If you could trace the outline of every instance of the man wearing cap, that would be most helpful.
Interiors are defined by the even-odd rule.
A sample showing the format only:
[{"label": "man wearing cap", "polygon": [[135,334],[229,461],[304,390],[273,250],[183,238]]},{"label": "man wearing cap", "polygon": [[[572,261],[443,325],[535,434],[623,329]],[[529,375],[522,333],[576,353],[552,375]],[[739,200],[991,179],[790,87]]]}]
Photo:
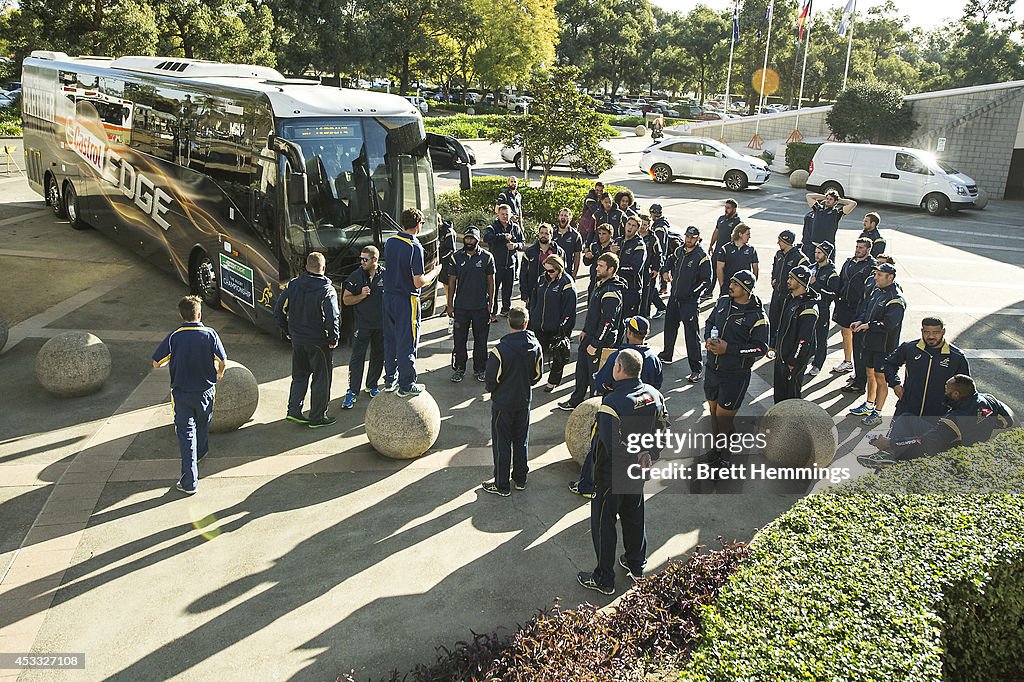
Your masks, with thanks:
[{"label": "man wearing cap", "polygon": [[[704,392],[709,406],[713,433],[717,443],[722,437],[731,438],[735,431],[733,420],[742,403],[751,378],[751,368],[757,359],[766,356],[768,349],[768,325],[761,302],[753,293],[755,278],[752,272],[745,270],[734,274],[728,285],[728,295],[719,298],[705,325],[704,337],[707,356],[705,371]],[[728,461],[728,452],[714,449],[708,453],[711,463],[724,463]]]},{"label": "man wearing cap", "polygon": [[643,474],[660,455],[660,446],[650,447],[638,453],[627,447],[628,442],[644,444],[657,432],[667,430],[668,422],[663,395],[640,379],[641,359],[636,351],[629,349],[619,354],[613,369],[614,389],[603,398],[596,417],[591,448],[594,454],[595,494],[591,503],[591,532],[597,564],[593,572],[579,572],[578,581],[583,587],[605,594],[613,594],[615,587],[615,559],[617,544],[616,522],[621,521],[624,551],[617,561],[634,580],[641,576],[645,567],[647,550],[644,515]]},{"label": "man wearing cap", "polygon": [[623,317],[629,317],[637,314],[639,310],[644,288],[644,284],[647,277],[647,251],[645,242],[639,234],[640,223],[639,218],[630,214],[626,219],[624,240],[618,249],[619,263],[618,275],[626,282],[627,288],[623,297]]},{"label": "man wearing cap", "polygon": [[[717,218],[716,225],[712,232],[708,245],[707,253],[713,257],[720,242],[724,241],[726,235],[731,235],[736,226],[743,222],[738,213],[738,203],[732,198],[725,200],[723,214]],[[700,300],[707,300],[712,297],[716,273],[713,266],[711,286]],[[723,283],[723,287],[728,285]]]},{"label": "man wearing cap", "polygon": [[871,212],[865,215],[863,223],[863,229],[859,237],[870,239],[872,243],[870,251],[871,255],[876,257],[886,252],[887,243],[885,238],[881,233],[878,227],[880,223],[880,215],[876,212]]},{"label": "man wearing cap", "polygon": [[578,276],[584,244],[584,240],[580,232],[572,226],[572,210],[563,207],[559,212],[553,240],[563,251],[566,270],[575,280]]},{"label": "man wearing cap", "polygon": [[774,371],[774,403],[792,398],[800,398],[804,373],[814,353],[816,341],[816,325],[818,313],[818,294],[810,287],[811,271],[809,267],[801,264],[790,270],[787,279],[788,293],[783,302],[779,328],[774,337],[778,347]]},{"label": "man wearing cap", "polygon": [[640,226],[639,235],[644,242],[647,250],[647,264],[641,303],[639,313],[645,317],[649,315],[652,304],[658,310],[652,319],[658,319],[664,315],[666,307],[658,293],[660,271],[663,264],[665,255],[661,246],[661,241],[652,229],[652,222],[649,215],[643,214],[640,218]]},{"label": "man wearing cap", "polygon": [[483,241],[490,245],[495,264],[495,280],[496,294],[491,301],[491,313],[492,319],[498,312],[499,297],[497,294],[500,289],[501,314],[507,314],[511,301],[514,279],[518,269],[519,253],[524,248],[525,234],[520,224],[511,222],[511,209],[506,203],[498,207],[498,217],[484,232]]},{"label": "man wearing cap", "polygon": [[588,298],[593,293],[598,281],[596,270],[599,257],[604,254],[613,252],[614,241],[612,237],[614,229],[610,224],[599,224],[596,230],[597,237],[585,247],[583,258],[583,264],[589,266]]},{"label": "man wearing cap", "polygon": [[816,291],[819,297],[816,331],[816,350],[810,366],[807,372],[809,376],[817,376],[820,372],[827,354],[828,348],[827,338],[831,321],[830,308],[840,286],[840,278],[832,261],[834,247],[829,241],[815,245],[815,261],[811,266],[812,276],[810,282],[811,287]]},{"label": "man wearing cap", "polygon": [[783,304],[790,292],[788,277],[792,269],[800,265],[810,265],[799,245],[795,244],[796,236],[791,230],[783,230],[778,237],[778,242],[779,249],[774,258],[771,284],[773,289],[769,307],[769,313],[770,333],[769,344],[772,349],[776,347],[776,337],[783,311]]},{"label": "man wearing cap", "polygon": [[852,212],[857,206],[857,202],[851,199],[840,198],[839,193],[834,189],[829,189],[825,194],[809,193],[805,196],[807,204],[813,214],[811,221],[810,240],[803,243],[804,252],[810,261],[813,257],[813,244],[827,241],[835,244],[839,223],[842,217]]},{"label": "man wearing cap", "polygon": [[565,261],[565,253],[559,245],[553,241],[553,229],[551,224],[543,223],[538,227],[538,240],[525,250],[520,275],[521,300],[528,303],[543,271],[543,263],[549,255],[557,255]]},{"label": "man wearing cap", "polygon": [[885,358],[898,346],[906,304],[900,288],[895,282],[897,270],[890,262],[877,265],[874,272],[876,287],[862,308],[861,313],[851,326],[853,334],[864,334],[864,354],[867,383],[867,395],[864,403],[850,410],[850,414],[863,416],[861,423],[866,426],[875,426],[881,423],[880,412],[884,405],[888,390],[884,372]]},{"label": "man wearing cap", "polygon": [[491,317],[491,302],[495,295],[495,268],[493,255],[479,246],[480,234],[476,227],[470,226],[463,235],[463,249],[455,253],[450,271],[447,292],[447,307],[455,321],[453,331],[454,343],[451,381],[457,383],[463,380],[467,366],[468,354],[467,345],[471,328],[473,333],[473,368],[475,377],[480,381],[484,380],[487,367],[487,342]]},{"label": "man wearing cap", "polygon": [[574,390],[570,397],[557,405],[559,409],[571,411],[586,399],[589,393],[594,375],[597,371],[603,349],[615,346],[618,342],[622,325],[622,301],[626,283],[617,274],[619,261],[615,254],[605,253],[597,258],[596,269],[597,285],[590,296],[583,328],[579,336],[579,348],[577,357]]},{"label": "man wearing cap", "polygon": [[701,379],[703,368],[700,345],[698,309],[700,299],[712,285],[711,260],[700,245],[700,234],[697,226],[689,226],[686,230],[683,244],[668,256],[662,269],[662,279],[671,285],[671,292],[667,304],[667,313],[664,332],[664,348],[659,357],[666,363],[672,363],[680,323],[683,323],[687,357],[691,371],[687,380],[694,384]]},{"label": "man wearing cap", "polygon": [[[650,331],[649,323],[644,317],[634,316],[625,320],[625,329],[626,343],[619,346],[603,364],[595,377],[593,394],[605,396],[614,390],[614,367],[618,357],[624,350],[633,350],[640,354],[642,361],[640,379],[644,383],[660,390],[663,384],[663,366],[651,347],[647,345],[646,339]],[[594,487],[593,474],[593,451],[587,454],[581,469],[580,479],[569,482],[568,487],[571,492],[589,498],[593,496]]]},{"label": "man wearing cap", "polygon": [[757,251],[749,243],[751,232],[750,227],[741,222],[733,229],[731,241],[720,246],[715,259],[716,265],[717,280],[721,286],[721,295],[727,296],[733,274],[740,271],[750,271],[756,279],[759,275]]},{"label": "man wearing cap", "polygon": [[[857,353],[854,343],[854,338],[850,326],[857,316],[864,299],[866,282],[869,278],[873,279],[871,272],[876,262],[874,257],[870,255],[871,240],[867,238],[857,238],[854,256],[846,260],[841,269],[839,288],[836,296],[833,320],[840,328],[843,342],[844,360],[831,371],[838,374],[849,373],[854,369],[853,359]],[[863,337],[858,337],[858,346]],[[865,389],[862,383],[859,390]]]}]

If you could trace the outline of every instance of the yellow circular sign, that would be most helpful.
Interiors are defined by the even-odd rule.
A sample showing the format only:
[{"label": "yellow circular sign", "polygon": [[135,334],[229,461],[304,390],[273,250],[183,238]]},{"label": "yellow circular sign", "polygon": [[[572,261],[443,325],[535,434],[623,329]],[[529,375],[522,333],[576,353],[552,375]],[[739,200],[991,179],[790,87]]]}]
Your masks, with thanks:
[{"label": "yellow circular sign", "polygon": [[[766,70],[762,69],[758,69],[755,73],[752,79],[752,85],[756,91],[765,96],[769,96],[777,92],[780,86],[780,79],[779,74],[774,70],[770,68]],[[762,90],[762,81],[763,83],[763,93]]]}]

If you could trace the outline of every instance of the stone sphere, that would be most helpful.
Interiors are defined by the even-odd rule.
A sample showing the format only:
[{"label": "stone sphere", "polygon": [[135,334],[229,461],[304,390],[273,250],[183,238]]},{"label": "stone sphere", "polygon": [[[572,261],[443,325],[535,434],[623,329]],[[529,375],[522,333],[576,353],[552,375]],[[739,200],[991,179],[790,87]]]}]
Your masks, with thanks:
[{"label": "stone sphere", "polygon": [[416,396],[404,397],[397,396],[397,391],[380,393],[369,402],[364,418],[366,433],[372,447],[381,454],[392,459],[412,459],[426,453],[437,440],[441,425],[440,410],[435,400],[426,391]]},{"label": "stone sphere", "polygon": [[4,348],[9,337],[9,324],[6,319],[0,316],[0,352]]},{"label": "stone sphere", "polygon": [[250,420],[257,408],[259,400],[259,388],[257,380],[249,369],[240,363],[228,360],[223,378],[216,385],[213,415],[209,432],[222,433],[234,431]]},{"label": "stone sphere", "polygon": [[766,412],[761,423],[761,431],[765,437],[766,445],[764,453],[771,464],[784,467],[827,466],[833,461],[838,447],[838,432],[829,413],[819,405],[803,399],[788,399],[770,407]]},{"label": "stone sphere", "polygon": [[111,369],[111,357],[108,349],[100,339],[91,333],[80,331],[71,331],[53,337],[43,345],[36,356],[35,371],[38,381],[50,393],[59,397],[75,397],[87,395],[98,391],[109,377]]},{"label": "stone sphere", "polygon": [[[978,209],[983,209],[987,206],[989,201],[989,197],[988,193],[983,190],[979,189],[977,198],[974,203],[974,207]],[[0,344],[0,348],[2,348],[2,344]]]},{"label": "stone sphere", "polygon": [[798,169],[791,172],[789,179],[791,187],[799,189],[805,188],[809,175],[808,171],[802,169]]},{"label": "stone sphere", "polygon": [[590,446],[592,435],[592,430],[601,401],[601,397],[594,397],[585,401],[575,408],[567,420],[565,430],[565,440],[570,454],[577,463],[582,465]]},{"label": "stone sphere", "polygon": [[645,137],[648,133],[648,128],[644,125],[639,125],[635,127],[634,134],[638,137]]},{"label": "stone sphere", "polygon": [[475,109],[472,107],[467,107],[466,112],[467,115],[475,115]]}]

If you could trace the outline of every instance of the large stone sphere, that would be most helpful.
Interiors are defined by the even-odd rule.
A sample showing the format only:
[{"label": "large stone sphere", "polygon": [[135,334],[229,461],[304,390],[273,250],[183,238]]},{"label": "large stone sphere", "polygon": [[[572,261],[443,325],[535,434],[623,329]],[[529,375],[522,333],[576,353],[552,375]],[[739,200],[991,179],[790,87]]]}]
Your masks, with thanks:
[{"label": "large stone sphere", "polygon": [[601,401],[601,397],[594,397],[585,401],[575,408],[568,418],[565,429],[565,440],[571,456],[577,463],[582,465],[590,446],[592,435],[592,430]]},{"label": "large stone sphere", "polygon": [[4,348],[9,337],[9,324],[6,319],[0,316],[0,352]]},{"label": "large stone sphere", "polygon": [[[974,203],[974,207],[978,209],[983,209],[987,206],[989,201],[989,197],[988,193],[983,190],[979,189],[977,197]],[[0,348],[2,348],[2,344],[0,344]]]},{"label": "large stone sphere", "polygon": [[789,179],[791,187],[799,189],[805,188],[809,177],[808,171],[802,169],[798,169],[791,172]]},{"label": "large stone sphere", "polygon": [[91,333],[80,331],[71,331],[53,337],[43,345],[36,356],[35,371],[38,381],[50,393],[59,397],[75,397],[87,395],[98,391],[109,377],[111,369],[111,357],[108,349],[100,339]]},{"label": "large stone sphere", "polygon": [[838,432],[829,413],[819,405],[803,399],[788,399],[770,407],[762,418],[761,431],[765,437],[766,445],[764,454],[771,463],[781,467],[827,466],[833,461],[838,447]]},{"label": "large stone sphere", "polygon": [[399,397],[396,392],[381,392],[370,401],[364,417],[366,433],[372,447],[381,454],[392,459],[412,459],[426,453],[437,440],[441,425],[440,410],[435,400],[426,392],[410,397]]},{"label": "large stone sphere", "polygon": [[250,420],[257,408],[259,400],[259,388],[257,380],[249,369],[240,363],[228,360],[223,378],[216,385],[213,415],[209,430],[214,433],[226,433],[237,429]]},{"label": "large stone sphere", "polygon": [[644,125],[639,125],[635,127],[634,132],[636,137],[645,137],[648,133],[648,128]]}]

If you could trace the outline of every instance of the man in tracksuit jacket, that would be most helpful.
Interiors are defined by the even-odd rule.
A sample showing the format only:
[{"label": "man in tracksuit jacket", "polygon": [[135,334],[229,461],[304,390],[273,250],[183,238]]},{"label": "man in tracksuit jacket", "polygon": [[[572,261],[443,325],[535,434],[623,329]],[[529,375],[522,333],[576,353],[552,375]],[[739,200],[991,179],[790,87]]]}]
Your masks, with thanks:
[{"label": "man in tracksuit jacket", "polygon": [[[720,297],[706,322],[704,335],[707,358],[705,370],[704,392],[709,406],[713,433],[717,442],[722,435],[731,438],[735,431],[733,420],[745,396],[751,377],[751,369],[756,360],[767,355],[769,330],[761,302],[753,293],[756,280],[751,270],[741,270],[733,275],[728,288],[728,295]],[[728,453],[714,449],[706,454],[711,463],[728,463]]]},{"label": "man in tracksuit jacket", "polygon": [[624,224],[624,215],[620,209],[614,205],[611,195],[605,191],[600,197],[600,206],[598,210],[595,214],[595,225],[599,226],[606,223],[612,227],[612,239],[619,239],[623,236]]},{"label": "man in tracksuit jacket", "polygon": [[661,268],[663,264],[665,255],[658,235],[652,230],[651,220],[648,215],[641,215],[641,221],[639,235],[644,241],[647,251],[647,263],[639,314],[645,317],[650,316],[650,309],[653,304],[657,311],[652,319],[657,319],[665,315],[666,306],[658,294]]},{"label": "man in tracksuit jacket", "polygon": [[[603,364],[595,377],[594,393],[603,396],[614,390],[614,368],[618,357],[625,350],[634,350],[639,353],[642,359],[640,378],[642,382],[658,390],[662,388],[664,376],[662,363],[646,343],[646,338],[650,330],[649,322],[643,317],[637,316],[624,320],[626,343],[619,346]],[[592,499],[594,492],[593,467],[593,449],[587,455],[581,467],[581,474],[578,480],[571,481],[568,485],[570,492]]]},{"label": "man in tracksuit jacket", "polygon": [[570,397],[557,405],[559,409],[571,411],[588,397],[593,378],[598,369],[603,349],[617,345],[622,329],[622,301],[626,283],[616,275],[619,261],[615,254],[605,253],[598,258],[596,271],[598,283],[590,297],[583,328],[579,336],[579,348],[577,357],[574,390]]},{"label": "man in tracksuit jacket", "polygon": [[870,254],[876,257],[886,252],[887,244],[886,240],[878,228],[880,221],[879,213],[871,212],[865,215],[863,223],[863,229],[858,238],[866,238],[871,241]]},{"label": "man in tracksuit jacket", "polygon": [[533,291],[537,285],[543,271],[543,263],[549,255],[558,255],[563,261],[567,261],[565,252],[552,238],[553,229],[550,224],[542,223],[538,229],[538,241],[526,248],[522,262],[520,276],[520,282],[521,300],[529,304]]},{"label": "man in tracksuit jacket", "polygon": [[[855,369],[855,363],[859,363],[860,348],[862,337],[855,337],[849,327],[856,319],[865,296],[866,282],[874,277],[870,274],[876,263],[875,258],[870,254],[871,240],[867,238],[857,238],[854,256],[846,260],[840,271],[840,285],[836,297],[833,315],[833,321],[840,327],[844,352],[844,361],[832,369],[832,373],[840,374],[849,373]],[[862,373],[859,377],[856,372],[848,384],[848,388],[841,389],[847,392],[859,392],[864,390],[866,380]]]},{"label": "man in tracksuit jacket", "polygon": [[522,204],[522,196],[518,189],[518,179],[513,176],[509,176],[506,189],[497,196],[495,210],[497,211],[503,205],[508,205],[510,208],[510,220],[518,225],[522,228],[523,224],[522,215],[523,211]]},{"label": "man in tracksuit jacket", "polygon": [[513,285],[518,266],[519,254],[524,248],[525,234],[520,224],[510,222],[511,209],[506,203],[498,208],[498,218],[485,230],[483,239],[489,246],[495,261],[495,278],[496,294],[491,303],[492,318],[498,313],[498,304],[500,299],[502,315],[506,314],[511,304]]},{"label": "man in tracksuit jacket", "polygon": [[778,403],[789,398],[800,398],[804,372],[815,351],[818,310],[818,295],[810,286],[811,270],[805,265],[798,265],[789,272],[787,280],[789,293],[782,303],[782,311],[779,330],[775,333],[775,340],[778,345],[774,371],[774,402]]},{"label": "man in tracksuit jacket", "polygon": [[614,230],[611,226],[605,223],[600,223],[595,230],[595,238],[585,248],[583,254],[583,264],[589,267],[589,279],[587,295],[591,295],[598,282],[598,278],[596,273],[598,258],[605,253],[613,253],[613,248],[616,244],[612,237]]},{"label": "man in tracksuit jacket", "polygon": [[672,363],[680,322],[683,326],[687,358],[691,372],[687,379],[693,384],[700,380],[703,370],[698,313],[700,300],[712,284],[712,266],[710,258],[700,245],[700,232],[696,226],[689,226],[686,231],[683,244],[667,257],[661,271],[663,281],[671,284],[671,291],[667,303],[667,312],[664,331],[664,348],[659,357],[666,363]]},{"label": "man in tracksuit jacket", "polygon": [[492,414],[491,425],[494,468],[492,481],[483,484],[482,489],[486,492],[503,496],[510,496],[510,477],[517,490],[524,490],[527,484],[529,428],[533,386],[542,379],[543,353],[535,334],[527,329],[528,315],[524,307],[518,305],[509,311],[508,322],[511,329],[488,354],[486,374],[486,386],[491,395]]},{"label": "man in tracksuit jacket", "polygon": [[800,245],[796,245],[796,236],[791,230],[784,230],[779,234],[778,241],[779,249],[774,258],[771,284],[773,289],[769,310],[770,337],[769,341],[770,347],[775,348],[777,342],[775,337],[779,328],[783,309],[783,304],[790,292],[789,281],[789,274],[792,269],[800,265],[809,265],[809,261],[804,254]]},{"label": "man in tracksuit jacket", "polygon": [[613,594],[615,587],[615,558],[617,546],[616,520],[622,524],[624,554],[619,557],[619,562],[633,579],[642,576],[646,563],[647,548],[644,517],[643,474],[661,454],[656,448],[633,454],[627,448],[626,443],[643,442],[640,437],[668,428],[664,399],[660,392],[640,380],[641,360],[637,352],[631,349],[620,353],[613,371],[614,389],[602,399],[595,422],[595,434],[591,445],[594,455],[596,491],[591,503],[591,533],[596,555],[596,568],[591,572],[579,572],[578,581],[583,587],[606,594]]},{"label": "man in tracksuit jacket", "polygon": [[639,218],[631,216],[626,219],[625,232],[625,237],[618,251],[620,263],[617,275],[626,281],[627,288],[623,298],[623,317],[630,317],[638,313],[643,294],[644,283],[647,278],[647,251],[645,242],[639,234]]},{"label": "man in tracksuit jacket", "polygon": [[450,381],[457,383],[463,380],[467,366],[469,333],[473,331],[473,372],[478,381],[483,381],[487,359],[487,348],[490,320],[490,302],[495,296],[495,269],[493,255],[479,246],[480,233],[476,227],[469,227],[463,237],[463,249],[455,253],[450,271],[447,290],[448,307],[455,322],[453,329],[454,342],[452,362],[453,374]]},{"label": "man in tracksuit jacket", "polygon": [[[670,246],[670,236],[678,234],[673,232],[669,220],[663,214],[663,207],[659,204],[652,204],[649,209],[652,221],[651,228],[658,238],[662,254],[666,256],[674,251],[675,247]],[[660,284],[660,293],[665,294],[668,290],[668,284],[663,281]]]},{"label": "man in tracksuit jacket", "polygon": [[[331,280],[324,275],[326,261],[322,253],[314,252],[307,257],[306,271],[290,281],[276,303],[274,315],[282,336],[290,340],[292,345],[292,376],[287,409],[287,419],[314,428],[335,423],[336,419],[327,415],[333,369],[333,351],[339,342],[339,309],[337,295]],[[301,415],[306,390],[310,390],[310,410],[308,420]]]},{"label": "man in tracksuit jacket", "polygon": [[814,376],[819,374],[827,354],[828,348],[827,338],[831,322],[830,307],[835,299],[841,284],[841,279],[835,268],[833,261],[834,246],[829,242],[824,242],[816,245],[815,254],[815,262],[810,266],[812,274],[811,286],[818,294],[819,298],[816,331],[816,349],[807,375]]},{"label": "man in tracksuit jacket", "polygon": [[850,410],[850,414],[864,417],[861,423],[866,426],[874,426],[882,422],[879,411],[883,408],[888,389],[884,373],[885,358],[895,349],[899,342],[902,324],[907,304],[895,279],[897,270],[891,263],[883,263],[875,268],[875,288],[862,308],[861,314],[851,327],[855,334],[864,334],[864,355],[867,377],[867,393],[865,403]]},{"label": "man in tracksuit jacket", "polygon": [[857,461],[864,466],[879,468],[901,461],[944,452],[955,446],[968,446],[989,440],[996,429],[1006,429],[1016,426],[1012,412],[1007,405],[990,394],[978,393],[973,378],[968,375],[959,374],[948,379],[944,386],[945,403],[949,409],[930,429],[915,434],[880,436],[871,439],[871,444],[878,448],[880,452],[858,456]]},{"label": "man in tracksuit jacket", "polygon": [[565,364],[569,358],[569,344],[575,324],[577,301],[574,280],[566,270],[567,265],[558,255],[547,257],[544,263],[543,270],[544,274],[533,291],[529,307],[531,329],[536,335],[551,363],[547,384],[544,388],[544,392],[551,392],[561,381]]}]

